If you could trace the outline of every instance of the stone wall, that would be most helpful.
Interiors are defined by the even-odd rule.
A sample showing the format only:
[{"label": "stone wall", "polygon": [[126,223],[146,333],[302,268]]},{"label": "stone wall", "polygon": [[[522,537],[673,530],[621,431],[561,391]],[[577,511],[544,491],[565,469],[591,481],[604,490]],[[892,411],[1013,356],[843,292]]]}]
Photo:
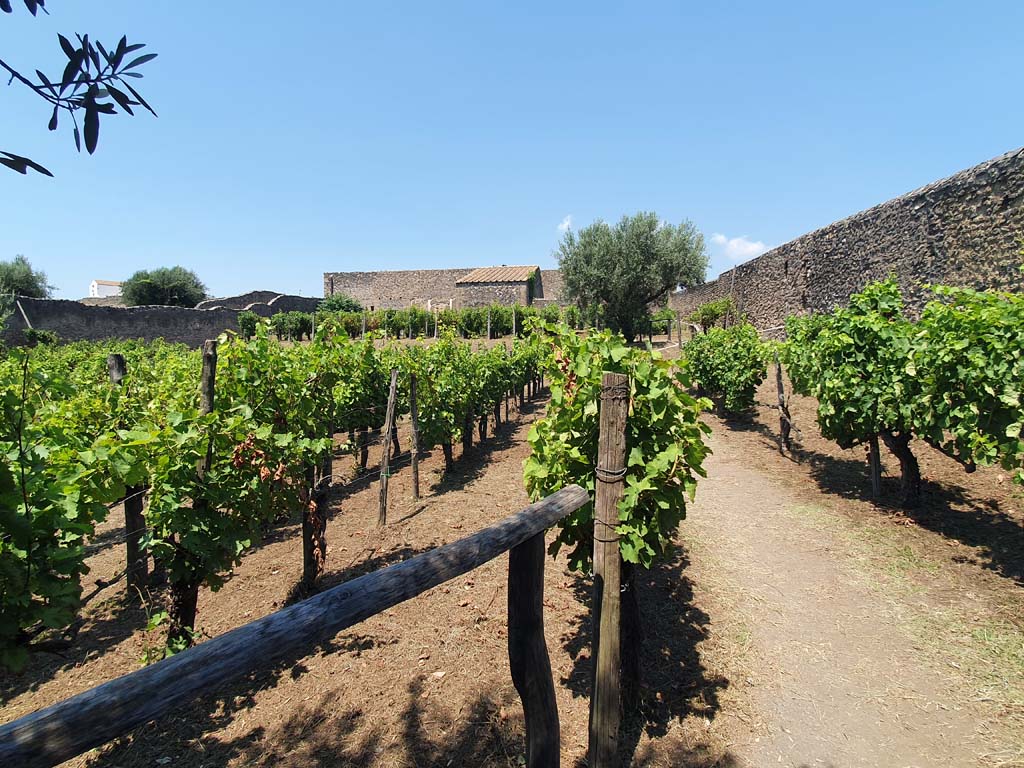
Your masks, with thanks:
[{"label": "stone wall", "polygon": [[254,303],[267,303],[276,297],[281,296],[280,292],[272,291],[257,290],[235,296],[228,297],[207,299],[196,305],[196,309],[208,309],[220,307],[232,309],[241,310]]},{"label": "stone wall", "polygon": [[455,281],[469,273],[471,269],[441,269],[437,270],[406,270],[367,272],[342,272],[324,273],[324,296],[340,293],[345,293],[361,303],[368,309],[399,309],[414,305],[426,307],[428,301],[434,304],[446,304],[453,298],[458,303],[458,292],[455,286]]},{"label": "stone wall", "polygon": [[686,314],[708,301],[730,295],[756,326],[765,331],[782,325],[786,315],[812,311],[827,311],[844,303],[869,282],[896,274],[911,312],[917,312],[930,297],[923,284],[935,283],[984,288],[1024,290],[1024,277],[1017,268],[1024,259],[1019,253],[1024,232],[1024,147],[797,238],[721,275],[717,280],[671,296],[670,306]]},{"label": "stone wall", "polygon": [[540,269],[540,275],[539,288],[535,295],[535,300],[544,300],[536,302],[542,304],[556,303],[563,305],[569,303],[562,298],[561,293],[563,286],[562,276],[560,270],[556,269]]},{"label": "stone wall", "polygon": [[458,286],[458,296],[457,303],[459,307],[474,307],[487,306],[495,303],[507,305],[517,304],[524,305],[530,303],[527,283],[500,282],[465,284]]},{"label": "stone wall", "polygon": [[[119,307],[88,306],[76,301],[20,298],[21,305],[33,328],[55,331],[63,340],[100,340],[110,338],[153,340],[159,338],[195,347],[227,330],[238,330],[237,311],[229,309],[206,310],[161,306]],[[2,336],[4,343],[15,344],[24,342],[23,332],[27,325],[16,307],[3,330]]]}]

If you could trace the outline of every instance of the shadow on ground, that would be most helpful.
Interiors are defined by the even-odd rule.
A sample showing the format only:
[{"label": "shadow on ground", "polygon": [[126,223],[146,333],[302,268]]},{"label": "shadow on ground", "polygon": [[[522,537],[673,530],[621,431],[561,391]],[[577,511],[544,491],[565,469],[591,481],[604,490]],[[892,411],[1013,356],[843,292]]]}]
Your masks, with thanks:
[{"label": "shadow on ground", "polygon": [[[644,635],[641,653],[642,675],[639,708],[624,713],[620,744],[622,764],[647,765],[656,751],[658,764],[695,768],[738,765],[734,759],[715,750],[711,745],[671,746],[678,753],[666,764],[663,746],[638,748],[642,735],[655,739],[665,736],[673,722],[681,722],[691,715],[713,720],[720,709],[719,693],[730,685],[725,677],[708,674],[702,662],[699,646],[708,636],[711,618],[695,605],[692,584],[686,572],[690,559],[683,547],[674,544],[663,560],[648,570],[636,569],[636,582]],[[592,581],[577,576],[574,586],[575,595],[583,608],[561,640],[574,663],[570,671],[561,681],[575,696],[589,697],[592,671],[590,612]]]},{"label": "shadow on ground", "polygon": [[[282,677],[291,676],[299,687],[306,669],[300,665],[283,665],[257,675],[196,702],[189,717],[167,719],[141,727],[91,759],[88,764],[92,768],[108,767],[139,768],[162,764],[216,768],[230,765],[356,768],[371,765],[414,765],[424,768],[447,766],[520,766],[524,749],[522,716],[509,717],[505,710],[518,711],[512,701],[481,693],[453,713],[443,702],[443,697],[429,680],[419,675],[407,685],[399,730],[387,732],[358,708],[345,704],[345,688],[340,684],[317,697],[304,700],[300,687],[286,715],[271,729],[260,725],[233,736],[211,734],[245,718],[245,712],[255,706],[253,692],[277,683]],[[324,648],[325,653],[352,650],[341,645]]]}]

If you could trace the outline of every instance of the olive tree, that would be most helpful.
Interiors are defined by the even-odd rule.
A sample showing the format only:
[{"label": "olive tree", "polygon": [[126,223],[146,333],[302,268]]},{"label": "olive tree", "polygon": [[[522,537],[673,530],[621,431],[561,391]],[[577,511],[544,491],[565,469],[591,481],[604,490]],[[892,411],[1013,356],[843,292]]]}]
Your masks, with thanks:
[{"label": "olive tree", "polygon": [[206,288],[195,273],[180,266],[169,268],[159,268],[151,271],[141,270],[133,274],[122,286],[122,298],[128,306],[150,305],[160,305],[194,307],[206,297]]},{"label": "olive tree", "polygon": [[[105,47],[99,40],[90,40],[89,35],[77,34],[73,40],[58,34],[58,42],[66,60],[59,76],[48,76],[37,68],[27,75],[0,56],[0,68],[8,81],[27,88],[43,100],[51,109],[48,130],[56,131],[62,114],[71,120],[76,147],[80,152],[83,144],[90,155],[96,150],[100,130],[100,115],[115,115],[119,111],[134,116],[133,107],[143,107],[155,116],[155,112],[128,80],[143,77],[138,68],[155,58],[155,53],[136,54],[145,44],[130,44],[123,35],[116,45]],[[29,169],[48,176],[53,175],[47,168],[23,156],[0,150],[0,164],[22,174]],[[46,13],[45,0],[22,0],[26,8],[35,17],[40,10]],[[0,0],[0,11],[9,14],[13,12],[12,0]]]},{"label": "olive tree", "polygon": [[28,260],[22,255],[17,255],[12,261],[0,261],[0,294],[22,296],[34,298],[49,298],[52,292],[52,287],[47,282],[46,274],[39,270],[34,270]]},{"label": "olive tree", "polygon": [[563,294],[583,308],[598,307],[611,328],[632,341],[642,327],[651,305],[661,301],[680,284],[687,287],[703,283],[708,263],[703,236],[691,222],[685,220],[677,225],[661,222],[653,212],[641,212],[631,216],[624,216],[615,226],[599,220],[577,233],[567,231],[556,252],[564,282]]}]

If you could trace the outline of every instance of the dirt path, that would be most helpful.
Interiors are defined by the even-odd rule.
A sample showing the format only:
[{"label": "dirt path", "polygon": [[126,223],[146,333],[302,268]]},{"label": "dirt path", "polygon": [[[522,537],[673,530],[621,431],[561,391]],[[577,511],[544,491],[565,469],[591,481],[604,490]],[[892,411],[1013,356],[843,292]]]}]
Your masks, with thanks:
[{"label": "dirt path", "polygon": [[[722,712],[730,757],[741,766],[968,766],[999,763],[995,756],[1013,751],[990,727],[998,715],[991,702],[971,701],[963,681],[950,674],[955,658],[936,657],[921,645],[916,618],[931,607],[929,590],[911,592],[911,599],[888,586],[850,544],[850,540],[819,507],[749,464],[750,441],[717,423],[712,442],[714,453],[684,528],[698,590],[697,599],[718,622],[730,626],[731,644],[743,659],[730,666],[734,684],[743,684],[748,694],[741,722],[735,713]],[[816,492],[819,505],[828,498]]]}]

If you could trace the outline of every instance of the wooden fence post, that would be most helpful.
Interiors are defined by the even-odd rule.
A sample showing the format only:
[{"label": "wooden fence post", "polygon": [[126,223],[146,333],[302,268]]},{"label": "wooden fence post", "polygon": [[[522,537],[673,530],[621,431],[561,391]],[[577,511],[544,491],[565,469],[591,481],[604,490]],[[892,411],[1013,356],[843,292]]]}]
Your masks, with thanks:
[{"label": "wooden fence post", "polygon": [[560,756],[559,719],[550,663],[544,636],[543,602],[545,546],[544,533],[540,532],[510,550],[508,578],[508,648],[510,669],[514,685],[523,703],[526,732],[528,768],[558,768]]},{"label": "wooden fence post", "polygon": [[[146,527],[143,513],[145,486],[126,486],[123,499],[126,537],[126,559],[127,583],[129,591],[147,586],[148,578],[148,555],[142,551],[141,540]],[[111,383],[116,386],[120,386],[127,372],[125,358],[120,354],[114,353],[107,356],[108,371]]]},{"label": "wooden fence post", "polygon": [[415,373],[410,373],[410,410],[412,437],[411,457],[413,490],[413,499],[418,501],[420,497],[419,478],[419,439],[417,393],[417,378]]},{"label": "wooden fence post", "polygon": [[487,314],[487,340],[491,340],[492,336],[491,329],[491,310],[489,306]]},{"label": "wooden fence post", "polygon": [[383,449],[380,470],[380,493],[378,527],[382,527],[386,524],[389,471],[389,463],[391,448],[391,442],[388,437],[392,430],[394,423],[398,368],[392,368],[390,382],[385,424],[383,435]]},{"label": "wooden fence post", "polygon": [[629,388],[627,375],[604,372],[602,378],[602,387],[599,421],[599,441],[596,480],[594,534],[594,597],[592,626],[594,630],[594,673],[590,709],[588,764],[591,768],[610,768],[617,764],[618,738],[620,719],[620,562],[617,503],[623,494],[624,484],[626,442],[625,435]]}]

